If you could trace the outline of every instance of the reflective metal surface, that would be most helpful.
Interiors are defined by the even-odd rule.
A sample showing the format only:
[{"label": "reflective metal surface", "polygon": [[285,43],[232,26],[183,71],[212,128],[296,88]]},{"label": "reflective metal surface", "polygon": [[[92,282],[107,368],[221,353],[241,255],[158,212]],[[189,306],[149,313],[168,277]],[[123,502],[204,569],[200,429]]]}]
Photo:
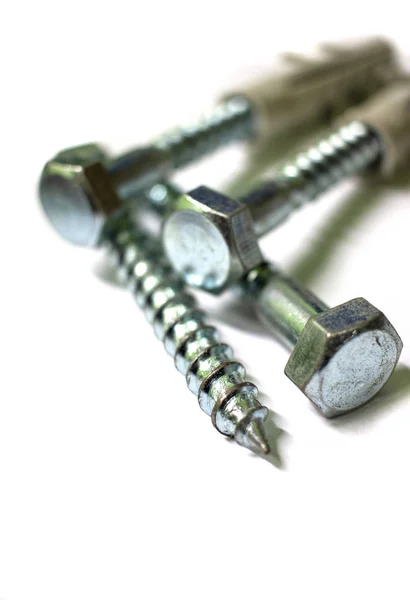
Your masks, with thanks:
[{"label": "reflective metal surface", "polygon": [[268,328],[291,347],[292,352],[285,368],[286,374],[326,417],[334,417],[354,409],[370,400],[388,380],[396,365],[402,349],[401,339],[384,314],[364,299],[358,298],[331,309],[289,277],[285,276],[273,265],[265,264],[250,273],[243,285],[253,304],[259,317]]},{"label": "reflective metal surface", "polygon": [[177,202],[178,209],[166,220],[163,230],[164,249],[173,266],[190,285],[201,287],[216,294],[238,278],[245,272],[257,265],[263,260],[254,231],[250,212],[243,204],[203,186],[180,197]]},{"label": "reflective metal surface", "polygon": [[313,127],[325,123],[348,107],[362,100],[400,75],[393,49],[386,41],[375,38],[354,45],[345,43],[322,46],[319,52],[312,56],[293,56],[284,60],[279,71],[260,82],[245,89],[233,92],[218,103],[209,113],[192,124],[169,131],[149,145],[137,148],[116,157],[109,158],[105,151],[94,143],[62,151],[48,163],[43,172],[40,188],[40,197],[46,213],[61,235],[76,244],[94,245],[99,242],[105,222],[111,214],[105,210],[104,199],[96,196],[96,189],[89,193],[86,168],[96,163],[101,167],[101,186],[94,180],[94,188],[104,190],[104,183],[111,177],[111,183],[122,201],[134,199],[159,182],[170,176],[172,172],[234,141],[249,140],[269,134],[284,133],[305,126]]},{"label": "reflective metal surface", "polygon": [[322,368],[316,371],[305,388],[305,393],[326,417],[334,417],[359,407],[374,397],[390,377],[397,363],[400,352],[396,337],[387,331],[376,329],[358,335],[343,343]]},{"label": "reflective metal surface", "polygon": [[[99,242],[107,220],[115,215],[122,205],[103,166],[100,162],[91,162],[85,165],[68,163],[57,160],[48,162],[41,176],[39,191],[43,209],[54,227],[61,236],[72,243],[87,246],[96,246]],[[82,154],[82,146],[79,153]]]},{"label": "reflective metal surface", "polygon": [[[197,188],[181,197],[177,202],[175,212],[164,226],[164,247],[173,266],[188,283],[214,293],[219,293],[262,261],[257,238],[273,229],[296,209],[319,196],[341,180],[359,173],[380,161],[383,151],[382,141],[375,132],[359,122],[353,122],[343,127],[302,154],[282,169],[275,178],[261,184],[239,200],[227,198],[206,187]],[[242,218],[242,226],[237,226],[239,214]]]},{"label": "reflective metal surface", "polygon": [[107,236],[105,244],[116,261],[122,280],[127,284],[168,353],[173,357],[177,368],[186,378],[187,386],[197,397],[201,408],[208,415],[219,432],[232,437],[241,445],[256,453],[269,453],[269,447],[262,425],[269,411],[257,401],[258,391],[255,385],[247,381],[244,366],[234,359],[231,347],[221,341],[216,329],[207,324],[206,315],[198,308],[195,298],[184,289],[183,282],[178,278],[162,256],[159,243],[138,229],[124,214]]}]

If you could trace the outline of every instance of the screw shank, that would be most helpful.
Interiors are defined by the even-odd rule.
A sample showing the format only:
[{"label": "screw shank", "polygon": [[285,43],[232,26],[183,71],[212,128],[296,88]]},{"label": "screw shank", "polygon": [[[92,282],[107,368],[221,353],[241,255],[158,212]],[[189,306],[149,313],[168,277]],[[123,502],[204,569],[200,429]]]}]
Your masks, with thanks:
[{"label": "screw shank", "polygon": [[290,348],[294,347],[308,320],[329,308],[312,293],[296,283],[292,278],[284,275],[274,265],[270,264],[258,268],[248,275],[248,293],[252,295],[255,308],[259,317],[266,326]]},{"label": "screw shank", "polygon": [[121,200],[126,201],[135,197],[151,187],[159,181],[163,180],[171,173],[172,167],[169,155],[165,150],[161,150],[153,146],[148,146],[135,149],[123,154],[108,162],[107,167],[113,183]]},{"label": "screw shank", "polygon": [[278,226],[283,221],[289,216],[294,209],[290,195],[290,190],[286,189],[286,185],[282,185],[278,178],[264,182],[250,191],[250,192],[239,200],[250,209],[254,225],[254,230],[258,238],[261,237]]},{"label": "screw shank", "polygon": [[240,96],[234,96],[218,103],[209,113],[204,115],[195,122],[182,127],[171,130],[163,135],[154,143],[155,147],[167,153],[171,161],[172,169],[182,168],[231,143],[253,139],[255,132],[254,115],[252,107],[247,99]]},{"label": "screw shank", "polygon": [[254,134],[254,120],[251,107],[245,98],[234,97],[220,103],[208,114],[203,116],[196,122],[189,125],[171,130],[164,134],[150,146],[137,148],[119,156],[108,163],[108,169],[118,192],[123,200],[128,200],[140,194],[155,184],[165,179],[174,171],[198,160],[222,147],[232,142],[251,139]]}]

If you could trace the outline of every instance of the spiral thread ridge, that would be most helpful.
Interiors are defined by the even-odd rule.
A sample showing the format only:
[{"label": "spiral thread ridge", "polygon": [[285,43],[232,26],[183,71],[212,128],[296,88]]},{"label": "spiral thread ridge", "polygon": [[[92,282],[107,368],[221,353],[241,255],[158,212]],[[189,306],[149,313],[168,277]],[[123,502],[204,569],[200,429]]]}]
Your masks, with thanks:
[{"label": "spiral thread ridge", "polygon": [[176,368],[185,376],[188,389],[197,396],[201,408],[208,415],[219,432],[232,437],[240,444],[255,452],[267,453],[269,448],[264,435],[262,424],[268,413],[267,408],[262,406],[257,399],[258,391],[255,385],[246,381],[244,366],[233,358],[232,348],[221,341],[218,331],[207,323],[205,314],[198,308],[195,298],[186,291],[182,282],[167,264],[157,241],[144,232],[137,229],[130,219],[126,219],[108,235],[104,244],[115,261],[121,281],[127,285],[152,326],[157,337],[162,341],[167,353],[173,357]]},{"label": "spiral thread ridge", "polygon": [[168,154],[174,169],[182,167],[206,155],[231,142],[250,138],[253,134],[253,116],[250,104],[244,97],[236,96],[220,103],[208,114],[204,116],[192,125],[174,129],[166,133],[155,142],[155,146]]},{"label": "spiral thread ridge", "polygon": [[354,121],[339,129],[339,130],[298,156],[295,160],[284,167],[275,179],[275,183],[287,197],[289,203],[296,208],[313,200],[343,179],[355,175],[376,164],[381,157],[383,152],[382,142],[380,136],[365,124],[358,121]]}]

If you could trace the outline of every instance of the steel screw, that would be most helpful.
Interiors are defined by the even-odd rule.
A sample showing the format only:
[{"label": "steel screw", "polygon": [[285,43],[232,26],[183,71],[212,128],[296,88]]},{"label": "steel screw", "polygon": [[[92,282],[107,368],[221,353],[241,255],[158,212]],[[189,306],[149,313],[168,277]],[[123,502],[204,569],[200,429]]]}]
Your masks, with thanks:
[{"label": "steel screw", "polygon": [[167,255],[174,267],[188,283],[215,293],[219,293],[263,260],[259,249],[258,238],[274,228],[296,209],[319,196],[344,178],[364,172],[372,167],[375,172],[390,175],[408,159],[410,152],[410,82],[405,80],[381,91],[370,101],[345,116],[346,121],[352,117],[359,120],[353,120],[291,162],[273,179],[263,183],[240,200],[228,198],[205,187],[198,188],[181,197],[177,204],[177,210],[167,221],[164,227],[164,244]]},{"label": "steel screw", "polygon": [[197,395],[200,407],[212,419],[212,423],[220,433],[234,438],[237,443],[256,453],[266,454],[270,451],[263,427],[263,421],[267,418],[268,409],[259,403],[257,386],[245,379],[245,367],[233,357],[232,348],[221,341],[218,331],[208,324],[204,313],[199,309],[193,296],[187,293],[181,281],[166,262],[161,254],[160,243],[139,230],[125,215],[110,230],[104,243],[116,260],[122,280],[126,282],[168,353],[174,358],[175,366],[186,378],[187,385],[191,392]]},{"label": "steel screw", "polygon": [[[353,121],[287,166],[278,177],[254,190],[241,203],[204,188],[199,188],[181,198],[179,205],[181,210],[170,217],[164,228],[164,241],[168,256],[187,281],[213,291],[221,291],[228,283],[245,276],[243,287],[253,298],[258,314],[273,331],[295,347],[284,371],[290,378],[326,416],[331,417],[351,410],[371,399],[390,377],[401,353],[402,343],[397,333],[383,314],[364,299],[356,299],[332,309],[274,267],[265,265],[257,243],[257,234],[276,224],[277,220],[265,217],[273,207],[272,214],[281,216],[317,196],[343,177],[359,172],[372,165],[388,174],[393,173],[408,156],[410,151],[410,87],[408,83],[400,83],[383,92],[380,96],[356,111],[362,115],[363,122]],[[252,212],[257,220],[253,231]]]},{"label": "steel screw", "polygon": [[[190,126],[170,131],[149,146],[136,149],[115,158],[109,158],[105,150],[95,144],[71,148],[60,153],[45,165],[41,179],[40,197],[46,213],[57,230],[72,243],[92,246],[101,239],[103,221],[99,218],[101,206],[106,204],[100,201],[108,178],[122,201],[135,197],[167,177],[174,171],[233,141],[250,140],[269,134],[271,136],[327,122],[331,117],[366,97],[398,76],[399,69],[391,46],[382,40],[372,39],[357,45],[327,45],[314,57],[293,56],[284,61],[284,67],[268,80],[246,89],[235,91],[221,101],[209,115]],[[114,214],[120,205],[112,205],[107,216]],[[93,170],[94,162],[100,167]]]},{"label": "steel screw", "polygon": [[261,320],[293,350],[285,368],[286,374],[326,417],[335,417],[361,406],[373,397],[387,381],[395,368],[402,349],[402,342],[396,331],[383,313],[362,298],[357,298],[331,309],[315,296],[279,271],[274,265],[264,263],[248,273],[242,284],[242,289],[252,301]]}]

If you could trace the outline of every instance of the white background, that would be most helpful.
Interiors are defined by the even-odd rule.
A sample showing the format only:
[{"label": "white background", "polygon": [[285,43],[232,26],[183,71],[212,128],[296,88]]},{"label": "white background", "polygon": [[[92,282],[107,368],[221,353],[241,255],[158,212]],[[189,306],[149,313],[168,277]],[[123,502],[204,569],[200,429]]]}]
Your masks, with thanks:
[{"label": "white background", "polygon": [[[235,81],[267,71],[278,51],[309,49],[318,41],[378,33],[394,39],[404,58],[410,58],[407,6],[404,2],[164,2],[37,2],[12,2],[3,7],[1,23],[1,232],[0,521],[0,599],[5,600],[98,600],[222,598],[403,599],[409,597],[410,332],[408,282],[410,195],[407,189],[374,190],[366,194],[352,181],[303,211],[262,243],[267,254],[297,275],[331,306],[362,295],[384,311],[402,335],[405,347],[397,372],[375,401],[358,412],[331,422],[322,419],[282,372],[288,355],[249,315],[232,310],[230,298],[202,300],[260,388],[263,402],[275,412],[277,456],[270,461],[257,458],[216,433],[129,295],[111,280],[100,251],[72,247],[57,237],[41,213],[34,189],[43,164],[57,149],[82,142],[102,141],[118,152],[198,115]],[[232,149],[177,178],[186,187],[204,183],[222,187],[247,161],[240,149]]]}]

